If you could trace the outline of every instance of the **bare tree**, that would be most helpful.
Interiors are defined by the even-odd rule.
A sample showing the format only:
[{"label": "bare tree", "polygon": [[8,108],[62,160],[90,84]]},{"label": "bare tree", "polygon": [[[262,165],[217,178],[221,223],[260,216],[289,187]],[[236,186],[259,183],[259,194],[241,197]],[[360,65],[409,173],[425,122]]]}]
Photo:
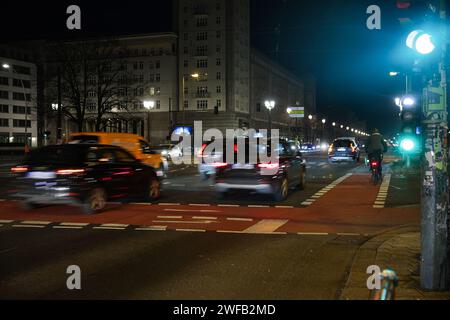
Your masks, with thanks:
[{"label": "bare tree", "polygon": [[[65,42],[51,45],[53,56],[52,80],[56,74],[55,67],[59,66],[61,74],[61,85],[63,112],[65,116],[77,126],[78,131],[83,131],[84,122],[90,119],[94,121],[96,131],[104,131],[105,117],[111,117],[118,118],[128,111],[132,100],[129,94],[134,81],[127,69],[127,49],[117,41],[113,40],[98,40],[94,41],[87,41]],[[57,97],[57,88],[53,79],[53,85],[50,85],[49,93],[52,97]]]}]

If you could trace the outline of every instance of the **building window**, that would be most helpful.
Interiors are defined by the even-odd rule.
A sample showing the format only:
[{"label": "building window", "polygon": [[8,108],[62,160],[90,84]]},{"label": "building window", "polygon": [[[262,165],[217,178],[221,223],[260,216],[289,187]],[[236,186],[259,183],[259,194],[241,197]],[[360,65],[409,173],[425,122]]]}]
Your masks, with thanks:
[{"label": "building window", "polygon": [[154,82],[154,74],[150,74],[149,79],[150,82]]},{"label": "building window", "polygon": [[206,17],[200,17],[198,18],[197,19],[197,27],[203,27],[208,25],[208,18]]},{"label": "building window", "polygon": [[155,79],[156,82],[160,82],[160,74],[156,74]]},{"label": "building window", "polygon": [[26,98],[26,101],[31,101],[31,95],[29,94],[24,95],[24,93],[14,92],[13,93],[13,100],[15,100],[24,101]]},{"label": "building window", "polygon": [[216,92],[219,93],[221,93],[221,86],[217,86],[216,88]]},{"label": "building window", "polygon": [[216,19],[216,24],[219,25],[220,25],[221,21],[221,17],[219,16],[217,16]]},{"label": "building window", "polygon": [[156,100],[156,109],[160,109],[161,105],[160,100]]},{"label": "building window", "polygon": [[157,60],[155,64],[155,68],[158,69],[160,68],[160,60]]},{"label": "building window", "polygon": [[184,60],[184,63],[183,64],[186,69],[188,66],[188,60]]},{"label": "building window", "polygon": [[9,127],[9,119],[1,118],[0,119],[0,127]]},{"label": "building window", "polygon": [[201,45],[203,46],[198,46],[196,49],[196,54],[199,56],[207,56],[208,54],[208,47],[205,45]]},{"label": "building window", "polygon": [[144,94],[144,88],[140,87],[138,91],[139,92],[139,96],[141,96],[141,98]]},{"label": "building window", "polygon": [[88,97],[92,97],[90,98],[96,97],[96,91],[92,90],[88,91]]},{"label": "building window", "polygon": [[222,46],[218,45],[216,47],[216,53],[220,53],[221,51],[221,47]]},{"label": "building window", "polygon": [[22,128],[26,127],[30,128],[31,126],[31,120],[14,119],[13,120],[13,127],[22,127]]},{"label": "building window", "polygon": [[217,100],[216,101],[216,105],[219,109],[221,106],[221,100],[219,99]]},{"label": "building window", "polygon": [[183,37],[185,41],[188,41],[188,33],[184,33]]},{"label": "building window", "polygon": [[1,104],[0,107],[0,113],[9,113],[9,106],[7,105]]},{"label": "building window", "polygon": [[9,95],[8,91],[4,91],[0,90],[0,99],[9,99]]},{"label": "building window", "polygon": [[136,70],[138,69],[138,64],[139,63],[135,62],[133,64],[133,69]]},{"label": "building window", "polygon": [[197,68],[207,68],[208,66],[208,60],[206,59],[200,59],[202,60],[197,60]]},{"label": "building window", "polygon": [[206,32],[199,32],[196,37],[197,41],[206,41],[208,38],[208,33]]},{"label": "building window", "polygon": [[216,80],[221,80],[221,72],[217,72],[216,75]]},{"label": "building window", "polygon": [[32,74],[31,73],[31,69],[27,67],[15,65],[13,65],[13,68],[14,72],[21,74],[28,75]]},{"label": "building window", "polygon": [[154,69],[154,65],[153,61],[150,61],[149,64],[150,69]]},{"label": "building window", "polygon": [[261,103],[257,103],[256,106],[256,110],[257,112],[261,112]]},{"label": "building window", "polygon": [[185,86],[184,89],[184,94],[187,95],[189,91],[188,89],[189,88]]},{"label": "building window", "polygon": [[219,39],[221,38],[221,31],[216,31],[216,38]]},{"label": "building window", "polygon": [[144,69],[144,63],[145,62],[141,61],[139,63],[139,69],[142,70]]},{"label": "building window", "polygon": [[208,100],[197,100],[197,109],[207,109],[208,107]]},{"label": "building window", "polygon": [[0,77],[0,85],[3,85],[7,86],[9,85],[9,81],[7,77]]},{"label": "building window", "polygon": [[216,65],[219,66],[221,65],[221,60],[222,59],[218,58],[216,60]]},{"label": "building window", "polygon": [[13,86],[18,87],[31,88],[31,82],[29,80],[13,79]]},{"label": "building window", "polygon": [[183,49],[183,53],[186,54],[188,54],[188,47],[184,47]]},{"label": "building window", "polygon": [[197,94],[203,96],[206,94],[207,94],[208,90],[207,86],[200,86],[202,87],[197,87]]},{"label": "building window", "polygon": [[145,75],[141,74],[139,76],[139,83],[143,83],[144,81],[144,76]]}]

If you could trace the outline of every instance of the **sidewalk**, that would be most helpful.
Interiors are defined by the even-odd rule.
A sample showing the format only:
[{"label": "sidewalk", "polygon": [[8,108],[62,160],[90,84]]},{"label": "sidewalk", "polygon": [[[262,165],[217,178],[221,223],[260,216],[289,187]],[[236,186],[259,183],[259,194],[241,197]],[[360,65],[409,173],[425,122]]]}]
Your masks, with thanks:
[{"label": "sidewalk", "polygon": [[366,273],[367,266],[376,265],[382,269],[391,268],[397,273],[399,280],[399,284],[396,291],[396,300],[450,300],[450,290],[445,292],[435,292],[425,291],[420,288],[420,229],[416,226],[411,227],[407,226],[391,230],[374,237],[361,246],[355,256],[346,285],[341,294],[341,299],[346,300],[367,300],[371,298],[371,293],[366,286],[367,279],[370,275]]}]

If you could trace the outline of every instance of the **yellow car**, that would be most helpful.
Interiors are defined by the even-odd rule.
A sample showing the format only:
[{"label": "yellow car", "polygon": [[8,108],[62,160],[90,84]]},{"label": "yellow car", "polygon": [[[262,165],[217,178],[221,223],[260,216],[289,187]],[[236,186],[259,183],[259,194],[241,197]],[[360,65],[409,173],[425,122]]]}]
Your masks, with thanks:
[{"label": "yellow car", "polygon": [[164,177],[164,170],[167,168],[166,161],[161,155],[156,153],[150,149],[150,146],[146,140],[141,136],[135,134],[125,133],[116,133],[94,132],[84,132],[80,133],[74,133],[69,135],[69,143],[92,143],[119,146],[125,149],[135,156],[139,160],[155,169],[159,177]]}]

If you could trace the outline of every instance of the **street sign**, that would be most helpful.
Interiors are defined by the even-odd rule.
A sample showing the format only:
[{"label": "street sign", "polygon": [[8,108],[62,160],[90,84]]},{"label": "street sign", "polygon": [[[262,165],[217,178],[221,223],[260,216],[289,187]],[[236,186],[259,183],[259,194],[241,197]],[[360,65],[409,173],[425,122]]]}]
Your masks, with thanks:
[{"label": "street sign", "polygon": [[304,107],[290,107],[289,110],[290,110],[289,115],[289,117],[294,118],[304,118]]}]

